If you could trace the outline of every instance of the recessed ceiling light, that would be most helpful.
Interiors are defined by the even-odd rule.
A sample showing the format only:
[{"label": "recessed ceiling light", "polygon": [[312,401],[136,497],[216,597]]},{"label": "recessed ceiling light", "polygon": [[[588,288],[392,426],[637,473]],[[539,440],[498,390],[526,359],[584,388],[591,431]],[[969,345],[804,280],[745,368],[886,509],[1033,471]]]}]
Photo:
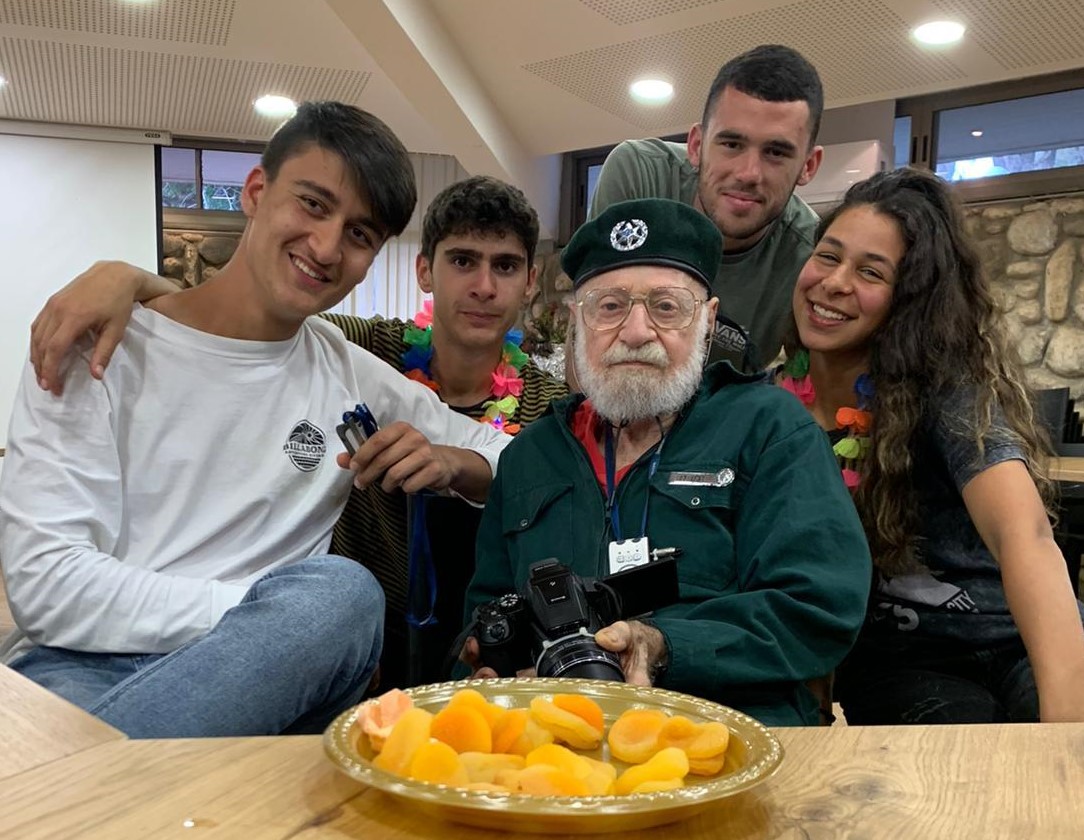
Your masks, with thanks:
[{"label": "recessed ceiling light", "polygon": [[970,132],[972,137],[978,138],[983,136],[984,132],[980,129],[975,129]]},{"label": "recessed ceiling light", "polygon": [[640,79],[632,83],[629,88],[631,96],[639,102],[647,104],[657,104],[669,101],[673,95],[673,86],[668,82],[657,79]]},{"label": "recessed ceiling light", "polygon": [[264,116],[276,118],[290,118],[296,113],[297,105],[293,100],[287,97],[278,95],[264,95],[255,100],[253,104],[257,112]]},{"label": "recessed ceiling light", "polygon": [[7,79],[4,76],[0,75],[0,88],[4,87],[7,83]]},{"label": "recessed ceiling light", "polygon": [[943,45],[957,42],[962,38],[966,28],[961,23],[950,21],[934,21],[919,26],[913,30],[913,36],[921,43],[929,45]]}]

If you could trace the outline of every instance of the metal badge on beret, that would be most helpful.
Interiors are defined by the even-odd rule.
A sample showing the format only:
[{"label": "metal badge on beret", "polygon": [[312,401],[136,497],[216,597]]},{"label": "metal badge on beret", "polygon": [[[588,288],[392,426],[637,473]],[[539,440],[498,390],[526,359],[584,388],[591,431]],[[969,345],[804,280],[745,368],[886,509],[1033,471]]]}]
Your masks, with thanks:
[{"label": "metal badge on beret", "polygon": [[647,223],[640,219],[633,219],[629,221],[622,221],[613,226],[610,235],[610,241],[613,248],[619,251],[631,251],[643,245],[647,241],[648,229]]}]

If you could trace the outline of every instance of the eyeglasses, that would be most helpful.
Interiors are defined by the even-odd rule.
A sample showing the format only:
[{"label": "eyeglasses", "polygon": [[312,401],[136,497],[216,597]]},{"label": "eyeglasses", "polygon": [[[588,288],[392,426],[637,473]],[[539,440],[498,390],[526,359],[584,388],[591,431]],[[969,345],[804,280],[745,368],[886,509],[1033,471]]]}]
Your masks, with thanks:
[{"label": "eyeglasses", "polygon": [[679,287],[659,287],[644,295],[635,295],[621,287],[592,289],[577,304],[583,314],[583,318],[587,327],[596,331],[609,331],[621,327],[631,312],[634,303],[639,302],[643,303],[650,319],[657,328],[665,330],[678,330],[686,328],[692,323],[698,308],[705,301],[697,298],[690,289]]}]

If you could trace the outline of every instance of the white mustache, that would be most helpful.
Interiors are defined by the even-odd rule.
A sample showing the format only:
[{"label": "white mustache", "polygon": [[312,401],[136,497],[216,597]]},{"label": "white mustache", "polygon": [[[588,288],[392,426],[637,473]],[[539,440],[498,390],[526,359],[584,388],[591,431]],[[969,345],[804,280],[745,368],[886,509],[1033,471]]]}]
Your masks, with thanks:
[{"label": "white mustache", "polygon": [[637,348],[630,348],[620,344],[616,344],[602,355],[602,362],[607,365],[612,365],[631,362],[648,364],[665,369],[669,363],[669,357],[661,344],[653,342]]}]

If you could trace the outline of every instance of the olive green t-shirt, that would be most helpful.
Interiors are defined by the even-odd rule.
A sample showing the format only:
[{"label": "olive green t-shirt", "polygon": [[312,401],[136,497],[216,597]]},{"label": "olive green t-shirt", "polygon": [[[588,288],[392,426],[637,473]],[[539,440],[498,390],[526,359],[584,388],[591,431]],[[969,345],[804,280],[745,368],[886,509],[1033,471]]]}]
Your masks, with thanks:
[{"label": "olive green t-shirt", "polygon": [[[779,219],[759,242],[744,252],[724,255],[712,289],[719,299],[719,312],[738,324],[749,334],[755,349],[750,358],[750,366],[763,369],[778,355],[791,319],[791,299],[797,276],[812,251],[818,218],[812,209],[793,194]],[[654,197],[667,198],[693,205],[697,188],[698,173],[688,159],[685,145],[656,139],[624,141],[610,153],[602,169],[589,211],[589,218],[594,218],[610,205],[630,199]],[[738,364],[745,348],[742,336],[724,324],[717,323],[711,359],[726,358]]]}]

